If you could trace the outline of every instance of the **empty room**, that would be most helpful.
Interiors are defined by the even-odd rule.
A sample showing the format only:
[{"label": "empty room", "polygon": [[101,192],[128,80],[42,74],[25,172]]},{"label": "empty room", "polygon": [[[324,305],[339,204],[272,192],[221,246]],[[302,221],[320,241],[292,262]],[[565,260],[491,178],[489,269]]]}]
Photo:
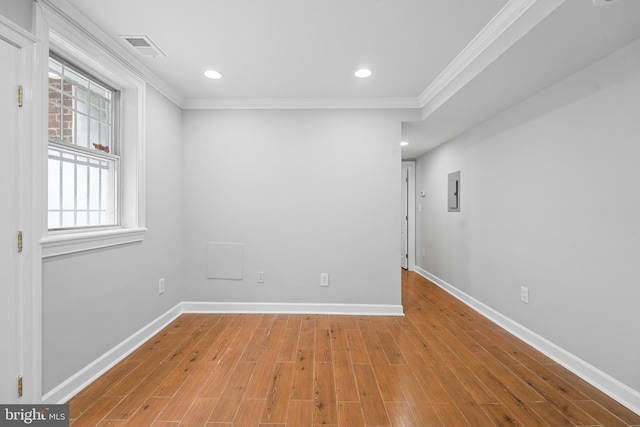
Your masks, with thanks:
[{"label": "empty room", "polygon": [[56,425],[93,426],[507,426],[640,426],[640,95],[640,2],[633,0],[186,0],[180,3],[145,0],[0,0],[0,123],[5,135],[0,173],[3,203],[0,254],[0,425],[37,425],[44,413]]}]

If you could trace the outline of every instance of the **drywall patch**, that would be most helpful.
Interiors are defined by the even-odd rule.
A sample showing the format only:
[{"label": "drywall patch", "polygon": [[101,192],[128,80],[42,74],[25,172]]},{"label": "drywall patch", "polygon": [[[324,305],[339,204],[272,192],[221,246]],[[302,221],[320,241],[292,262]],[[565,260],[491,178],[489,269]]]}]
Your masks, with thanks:
[{"label": "drywall patch", "polygon": [[212,279],[228,279],[241,280],[243,277],[243,268],[244,244],[240,243],[231,243],[209,242],[207,249],[207,278]]}]

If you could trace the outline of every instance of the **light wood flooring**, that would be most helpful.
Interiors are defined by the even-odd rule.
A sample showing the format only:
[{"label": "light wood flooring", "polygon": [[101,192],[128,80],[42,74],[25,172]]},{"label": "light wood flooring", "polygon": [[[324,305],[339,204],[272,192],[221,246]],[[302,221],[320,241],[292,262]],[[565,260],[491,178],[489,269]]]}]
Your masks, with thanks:
[{"label": "light wood flooring", "polygon": [[331,316],[327,315],[246,315],[184,314],[70,401],[70,415],[73,426],[115,426],[302,427],[319,425],[348,427],[369,426],[403,426],[420,427],[443,426],[640,426],[640,417],[619,404],[540,353],[514,337],[415,273],[403,271],[403,301],[406,317]]}]

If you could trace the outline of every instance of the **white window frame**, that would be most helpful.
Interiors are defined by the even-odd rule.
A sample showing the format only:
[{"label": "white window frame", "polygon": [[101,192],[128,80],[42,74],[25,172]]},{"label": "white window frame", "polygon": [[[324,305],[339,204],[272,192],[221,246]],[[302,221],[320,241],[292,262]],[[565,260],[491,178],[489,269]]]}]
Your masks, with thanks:
[{"label": "white window frame", "polygon": [[[144,240],[145,230],[145,182],[144,157],[145,151],[146,83],[134,70],[111,49],[86,30],[69,22],[56,11],[43,7],[43,14],[49,27],[49,48],[45,49],[46,59],[42,58],[43,64],[48,64],[49,51],[93,75],[120,92],[120,216],[120,225],[96,229],[87,228],[67,229],[58,231],[48,230],[47,209],[43,212],[44,235],[40,241],[43,258],[138,242]],[[42,80],[49,80],[44,66]],[[43,193],[45,208],[47,194]],[[48,135],[48,129],[43,130],[43,135]],[[48,139],[42,144],[48,144]],[[48,175],[45,170],[45,180]]]},{"label": "white window frame", "polygon": [[[119,92],[76,65],[69,62],[53,52],[50,52],[50,62],[59,63],[63,70],[59,80],[66,83],[70,80],[64,75],[70,72],[80,76],[108,93],[109,110],[106,117],[93,118],[102,123],[106,123],[109,130],[105,139],[98,137],[92,145],[107,143],[107,152],[91,148],[90,129],[92,122],[88,104],[85,111],[80,111],[77,105],[65,105],[64,88],[60,88],[58,130],[60,134],[54,137],[49,134],[48,147],[49,169],[53,160],[59,159],[59,181],[56,189],[59,196],[56,209],[51,209],[51,200],[48,201],[48,213],[57,212],[59,217],[56,225],[52,224],[49,216],[48,225],[49,231],[66,231],[87,229],[110,228],[120,224],[120,185],[119,166],[120,162],[119,149],[120,136],[118,131],[121,118],[119,114],[120,99]],[[63,197],[63,189],[67,178],[63,172],[64,164],[74,166],[74,186],[73,209],[64,209],[64,203],[72,201]],[[79,125],[75,119],[83,115],[87,121],[83,134],[87,146],[77,144],[77,132]],[[72,136],[71,142],[65,140],[64,129],[65,111],[71,111],[73,118],[71,130]],[[89,224],[92,209],[102,223],[101,213],[104,209],[112,217],[109,224]],[[106,207],[102,205],[103,176],[101,172],[97,176],[90,174],[90,169],[107,171],[107,193]],[[79,191],[78,181],[83,181],[84,187],[80,186],[86,199],[85,209],[78,209]],[[73,212],[74,224],[68,226],[64,225],[64,212]],[[84,179],[78,180],[78,165],[87,167]],[[51,82],[48,89],[49,97],[49,129],[51,132]],[[78,214],[84,218],[86,225],[78,225]],[[51,151],[58,152],[59,156],[52,156]],[[74,160],[69,159],[66,155],[74,155]],[[49,182],[49,196],[51,196],[51,182]],[[97,196],[90,189],[92,188],[98,192]],[[95,182],[91,185],[93,180],[97,180],[97,188]],[[88,91],[86,97],[92,96]],[[70,95],[75,99],[77,94]],[[101,162],[99,166],[94,162]],[[70,84],[75,86],[73,80]]]}]

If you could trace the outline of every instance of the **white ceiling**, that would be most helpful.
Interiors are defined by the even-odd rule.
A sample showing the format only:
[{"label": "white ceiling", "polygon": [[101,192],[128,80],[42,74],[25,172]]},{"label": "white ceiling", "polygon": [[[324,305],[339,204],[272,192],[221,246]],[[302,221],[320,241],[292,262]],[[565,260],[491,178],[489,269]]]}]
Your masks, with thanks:
[{"label": "white ceiling", "polygon": [[[234,108],[300,106],[363,106],[379,108],[422,108],[424,121],[403,124],[403,138],[411,143],[403,149],[403,158],[413,158],[596,60],[640,36],[640,0],[621,0],[604,7],[595,7],[591,0],[207,0],[160,1],[153,0],[65,0],[101,29],[110,40],[128,50],[167,89],[163,92],[183,108]],[[167,57],[142,57],[122,39],[120,35],[146,35]],[[352,74],[360,67],[372,68],[373,77],[358,80]],[[207,80],[202,73],[211,67],[224,74],[221,80]],[[60,5],[64,0],[45,0]]]},{"label": "white ceiling", "polygon": [[[166,54],[166,58],[140,58],[142,62],[178,91],[186,99],[224,98],[377,98],[400,97],[416,98],[441,71],[504,4],[505,0],[212,0],[159,1],[154,0],[70,0],[68,1],[114,39],[119,35],[146,35]],[[359,67],[370,67],[374,73],[370,80],[358,80],[352,75]],[[225,77],[217,82],[204,79],[203,72],[209,68],[217,69]]]}]

